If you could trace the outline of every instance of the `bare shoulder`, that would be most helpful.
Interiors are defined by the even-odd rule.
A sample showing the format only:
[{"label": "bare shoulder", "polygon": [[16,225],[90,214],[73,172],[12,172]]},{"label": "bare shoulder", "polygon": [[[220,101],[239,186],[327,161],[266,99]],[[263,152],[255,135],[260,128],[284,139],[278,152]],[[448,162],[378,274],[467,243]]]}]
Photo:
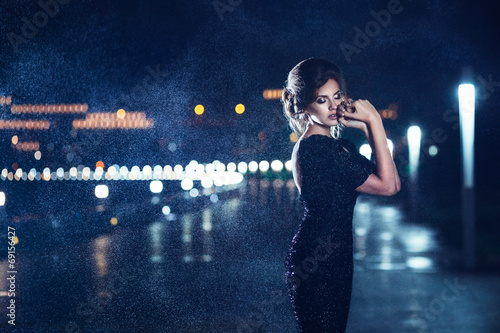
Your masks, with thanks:
[{"label": "bare shoulder", "polygon": [[297,154],[298,152],[298,151],[300,144],[301,139],[299,139],[295,144],[292,151],[292,156]]},{"label": "bare shoulder", "polygon": [[291,162],[292,160],[292,172],[295,184],[300,193],[301,192],[302,178],[300,168],[298,161],[298,152],[300,144],[302,138],[298,138],[300,139],[295,143],[292,153]]},{"label": "bare shoulder", "polygon": [[300,137],[295,144],[292,151],[292,162],[296,161],[298,158],[298,154],[301,142],[304,137]]}]

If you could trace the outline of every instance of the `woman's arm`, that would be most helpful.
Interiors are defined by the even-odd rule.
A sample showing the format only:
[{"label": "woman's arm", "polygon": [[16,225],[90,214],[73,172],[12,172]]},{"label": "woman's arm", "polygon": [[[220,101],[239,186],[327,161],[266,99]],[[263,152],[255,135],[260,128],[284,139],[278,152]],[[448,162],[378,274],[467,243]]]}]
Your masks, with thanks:
[{"label": "woman's arm", "polygon": [[400,189],[400,182],[398,174],[388,146],[387,139],[381,117],[368,100],[358,100],[352,103],[356,110],[356,113],[347,112],[338,119],[347,127],[352,127],[360,129],[363,131],[372,149],[376,162],[377,170],[376,174],[371,174],[363,184],[356,188],[357,191],[365,193],[388,196],[396,194]]}]

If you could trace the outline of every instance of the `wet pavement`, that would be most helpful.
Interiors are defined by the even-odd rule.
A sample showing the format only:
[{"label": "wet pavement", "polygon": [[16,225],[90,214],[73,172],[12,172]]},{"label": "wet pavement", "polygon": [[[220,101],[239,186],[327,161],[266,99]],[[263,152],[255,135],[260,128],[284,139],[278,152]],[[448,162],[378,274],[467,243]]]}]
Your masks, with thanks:
[{"label": "wet pavement", "polygon": [[[9,300],[8,262],[5,258],[0,261],[0,331],[5,332],[294,332],[294,322],[284,283],[284,260],[288,247],[300,221],[301,211],[292,183],[278,180],[251,179],[241,187],[215,196],[186,199],[190,204],[169,206],[170,212],[160,209],[166,200],[148,198],[145,202],[158,208],[134,216],[135,223],[124,223],[125,218],[119,219],[116,225],[89,234],[75,233],[78,237],[71,237],[71,225],[67,226],[64,218],[51,219],[52,232],[37,233],[37,228],[23,228],[16,256],[16,326],[8,325],[7,308]],[[397,199],[360,195],[354,217],[355,249],[355,269],[348,332],[500,332],[500,276],[462,272],[452,266],[455,255],[438,243],[436,231],[417,221],[411,221],[400,207]],[[29,238],[34,245],[19,246]]]}]

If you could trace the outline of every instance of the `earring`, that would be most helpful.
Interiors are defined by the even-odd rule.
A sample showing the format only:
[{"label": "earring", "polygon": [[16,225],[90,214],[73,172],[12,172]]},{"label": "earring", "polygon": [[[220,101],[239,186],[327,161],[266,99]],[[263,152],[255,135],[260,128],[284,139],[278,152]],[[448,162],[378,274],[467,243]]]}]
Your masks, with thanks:
[{"label": "earring", "polygon": [[337,125],[335,126],[330,127],[330,134],[334,139],[338,139],[338,129]]},{"label": "earring", "polygon": [[344,125],[340,123],[334,126],[330,127],[330,133],[333,138],[338,139],[340,138],[342,130],[343,130],[344,126]]}]

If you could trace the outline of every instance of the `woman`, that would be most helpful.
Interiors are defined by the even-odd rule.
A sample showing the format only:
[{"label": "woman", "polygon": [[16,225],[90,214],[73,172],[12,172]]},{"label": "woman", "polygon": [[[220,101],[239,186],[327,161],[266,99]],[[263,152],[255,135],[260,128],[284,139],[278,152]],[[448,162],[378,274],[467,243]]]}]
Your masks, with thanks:
[{"label": "woman", "polygon": [[[292,128],[299,137],[292,152],[293,177],[300,194],[300,199],[304,205],[304,215],[298,231],[293,238],[291,247],[286,259],[287,281],[298,332],[345,332],[348,316],[352,289],[353,257],[352,221],[354,205],[360,192],[387,196],[395,195],[400,190],[400,180],[389,150],[382,121],[376,109],[366,100],[353,101],[345,96],[345,82],[338,68],[326,60],[311,58],[298,63],[290,72],[282,97],[285,114]],[[369,143],[376,160],[375,164],[358,153],[353,143],[339,137],[344,126],[361,130]]]}]

